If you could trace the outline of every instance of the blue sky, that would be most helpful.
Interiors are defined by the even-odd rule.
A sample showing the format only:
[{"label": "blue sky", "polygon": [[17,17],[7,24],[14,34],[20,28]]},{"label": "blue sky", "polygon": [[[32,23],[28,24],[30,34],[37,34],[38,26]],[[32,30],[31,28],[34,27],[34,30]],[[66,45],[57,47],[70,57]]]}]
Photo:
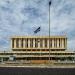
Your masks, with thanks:
[{"label": "blue sky", "polygon": [[[48,4],[50,0],[0,0],[0,50],[9,50],[10,48],[10,38],[11,36],[20,35],[25,35],[23,36],[30,35],[34,35],[33,30],[40,26],[41,26],[41,31],[36,34],[36,36],[39,35],[48,35],[48,19],[49,15],[48,10]],[[68,38],[68,49],[73,50],[75,50],[75,0],[52,0],[52,4],[50,8],[51,9],[50,13],[51,27],[51,35],[66,35]]]}]

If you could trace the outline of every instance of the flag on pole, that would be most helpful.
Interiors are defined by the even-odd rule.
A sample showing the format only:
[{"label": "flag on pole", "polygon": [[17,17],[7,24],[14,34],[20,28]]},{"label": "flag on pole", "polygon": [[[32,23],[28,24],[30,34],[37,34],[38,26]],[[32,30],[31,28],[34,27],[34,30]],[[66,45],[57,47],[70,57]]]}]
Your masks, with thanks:
[{"label": "flag on pole", "polygon": [[35,33],[39,32],[41,28],[42,27],[38,27],[34,32]]},{"label": "flag on pole", "polygon": [[51,0],[50,0],[49,5],[51,5]]}]

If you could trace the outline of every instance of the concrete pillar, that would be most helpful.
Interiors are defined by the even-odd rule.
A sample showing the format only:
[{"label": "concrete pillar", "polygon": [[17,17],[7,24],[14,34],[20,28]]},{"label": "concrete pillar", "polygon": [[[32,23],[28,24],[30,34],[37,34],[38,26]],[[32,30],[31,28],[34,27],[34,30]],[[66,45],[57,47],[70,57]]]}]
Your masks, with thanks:
[{"label": "concrete pillar", "polygon": [[57,40],[57,48],[59,48],[59,37]]},{"label": "concrete pillar", "polygon": [[25,48],[25,42],[23,37],[23,48]]},{"label": "concrete pillar", "polygon": [[40,39],[38,39],[37,42],[38,44],[38,48],[40,48]]},{"label": "concrete pillar", "polygon": [[65,40],[65,47],[67,50],[67,37]]},{"label": "concrete pillar", "polygon": [[40,44],[42,49],[43,47],[43,39],[41,39],[41,43]]},{"label": "concrete pillar", "polygon": [[28,39],[30,40],[29,44],[30,42],[30,48],[32,48],[32,39]]},{"label": "concrete pillar", "polygon": [[28,39],[30,40],[30,48],[32,48],[32,39]]},{"label": "concrete pillar", "polygon": [[11,48],[14,48],[14,45],[13,42],[14,44],[13,40],[15,39],[11,39]]},{"label": "concrete pillar", "polygon": [[58,48],[58,37],[56,40],[56,48]]},{"label": "concrete pillar", "polygon": [[25,48],[27,48],[27,39],[25,39]]},{"label": "concrete pillar", "polygon": [[55,39],[55,45],[57,49],[57,39]]},{"label": "concrete pillar", "polygon": [[35,39],[33,39],[33,48],[35,48]]},{"label": "concrete pillar", "polygon": [[23,48],[23,38],[21,38],[21,48]]},{"label": "concrete pillar", "polygon": [[54,39],[52,39],[52,48],[54,48]]},{"label": "concrete pillar", "polygon": [[43,38],[43,48],[45,48],[45,40]]},{"label": "concrete pillar", "polygon": [[54,39],[54,46],[56,49],[56,39]]},{"label": "concrete pillar", "polygon": [[51,49],[52,47],[51,46],[52,42],[51,41],[51,37],[49,40],[49,45]]},{"label": "concrete pillar", "polygon": [[28,40],[28,48],[30,48],[30,37]]},{"label": "concrete pillar", "polygon": [[60,42],[61,39],[59,37],[59,47],[60,49],[61,40]]},{"label": "concrete pillar", "polygon": [[32,40],[32,49],[33,47],[33,38]]},{"label": "concrete pillar", "polygon": [[60,49],[62,46],[61,37],[60,39],[60,43],[59,41],[60,45]]},{"label": "concrete pillar", "polygon": [[57,39],[56,37],[56,49],[57,47],[57,43],[58,45]]},{"label": "concrete pillar", "polygon": [[64,48],[64,39],[62,39],[62,48]]},{"label": "concrete pillar", "polygon": [[23,48],[25,48],[25,39],[23,39]]},{"label": "concrete pillar", "polygon": [[21,48],[21,39],[19,39],[19,48]]},{"label": "concrete pillar", "polygon": [[33,39],[30,39],[30,48],[32,48],[32,43]]},{"label": "concrete pillar", "polygon": [[47,41],[47,48],[49,48],[49,38]]},{"label": "concrete pillar", "polygon": [[55,37],[54,39],[54,49],[55,47]]},{"label": "concrete pillar", "polygon": [[16,39],[14,39],[14,48],[16,48]]},{"label": "concrete pillar", "polygon": [[66,48],[66,39],[64,39],[64,48]]},{"label": "concrete pillar", "polygon": [[56,37],[54,40],[54,48],[56,48]]},{"label": "concrete pillar", "polygon": [[47,42],[48,42],[46,38],[46,49],[48,46]]},{"label": "concrete pillar", "polygon": [[62,47],[62,37],[61,39],[61,49]]}]

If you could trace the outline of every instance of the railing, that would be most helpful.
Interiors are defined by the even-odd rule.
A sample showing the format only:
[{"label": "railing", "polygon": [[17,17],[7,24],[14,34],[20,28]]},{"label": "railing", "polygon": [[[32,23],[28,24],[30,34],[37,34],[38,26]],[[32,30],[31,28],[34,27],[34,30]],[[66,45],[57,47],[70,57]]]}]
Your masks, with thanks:
[{"label": "railing", "polygon": [[[49,49],[48,47],[40,48],[36,47],[36,48],[29,47],[31,48],[20,48],[14,47],[16,48],[12,48],[12,50],[17,50],[18,49],[19,50],[24,49],[22,50],[27,49],[36,49],[34,50],[39,49]],[[65,49],[67,49],[65,47],[61,48],[62,47],[55,48],[57,47],[51,47],[50,49],[62,49],[60,50]]]},{"label": "railing", "polygon": [[[15,55],[15,57],[49,57],[49,55],[43,55],[39,54],[41,55]],[[75,57],[75,55],[50,55],[50,57]]]}]

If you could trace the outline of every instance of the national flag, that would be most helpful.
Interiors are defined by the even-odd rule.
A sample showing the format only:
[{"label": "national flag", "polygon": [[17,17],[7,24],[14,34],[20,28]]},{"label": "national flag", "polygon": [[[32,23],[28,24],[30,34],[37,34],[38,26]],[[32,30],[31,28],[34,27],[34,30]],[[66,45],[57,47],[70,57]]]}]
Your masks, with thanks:
[{"label": "national flag", "polygon": [[38,27],[34,32],[35,33],[39,32],[41,28],[42,27]]}]

